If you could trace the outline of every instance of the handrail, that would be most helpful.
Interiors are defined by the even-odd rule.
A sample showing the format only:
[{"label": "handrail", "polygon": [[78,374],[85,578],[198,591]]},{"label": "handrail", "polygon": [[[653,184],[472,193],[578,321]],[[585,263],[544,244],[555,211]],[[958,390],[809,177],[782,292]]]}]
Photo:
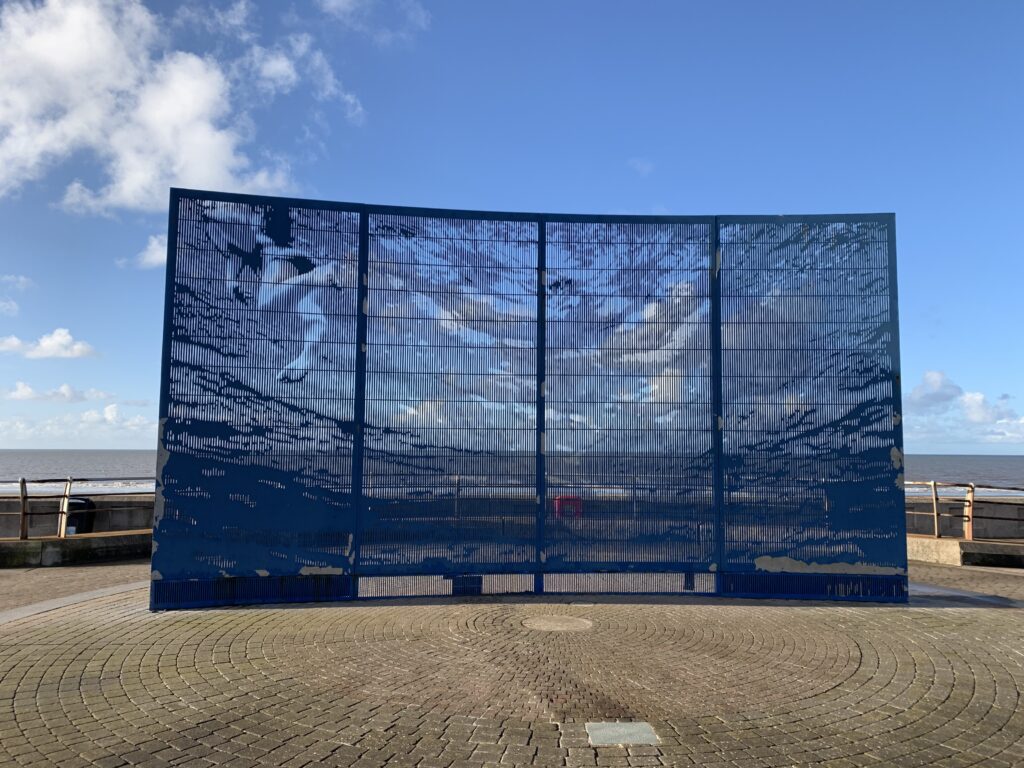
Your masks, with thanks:
[{"label": "handrail", "polygon": [[963,483],[940,481],[905,481],[903,485],[910,486],[923,486],[930,487],[934,484],[937,487],[952,487],[969,489],[969,488],[1007,491],[1024,493],[1024,487],[1001,486],[989,485],[981,483]]},{"label": "handrail", "polygon": [[[944,480],[934,480],[937,487],[964,488],[984,488],[988,490],[1008,490],[1015,493],[1024,494],[1024,487],[1016,487],[1012,485],[989,485],[979,482],[948,482]],[[74,477],[75,482],[101,482],[153,480],[155,482],[157,478],[153,474],[134,477]],[[60,482],[68,482],[68,477],[45,477],[31,478],[16,477],[7,479],[0,479],[0,485],[15,485],[24,479],[27,482],[37,484]],[[933,480],[904,480],[903,485],[914,485],[931,486]]]},{"label": "handrail", "polygon": [[[907,514],[931,514],[933,521],[933,538],[940,538],[942,534],[940,527],[940,517],[960,518],[963,522],[963,538],[967,541],[974,540],[974,520],[984,520],[1018,522],[1020,518],[975,514],[976,499],[975,495],[977,489],[1022,493],[1024,488],[968,483],[961,483],[938,481],[905,481],[906,486],[924,487],[930,489],[931,505],[931,512],[922,512],[907,510]],[[986,506],[1024,506],[1024,501],[990,499],[986,497],[983,502]],[[946,503],[963,503],[963,514],[940,511],[940,500]],[[938,488],[965,489],[962,499],[958,494],[946,495],[940,498]]]},{"label": "handrail", "polygon": [[[19,512],[8,512],[0,514],[20,514],[19,540],[28,540],[30,517],[58,515],[58,538],[66,538],[68,517],[73,484],[77,483],[157,481],[154,476],[79,478],[69,477],[62,478],[49,478],[29,480],[23,477],[13,481],[0,480],[0,483],[18,484]],[[52,484],[64,482],[64,491],[59,494],[30,494],[28,488],[29,484]],[[59,499],[57,511],[29,511],[29,500],[52,500]],[[122,496],[153,493],[150,491],[133,491],[127,488],[123,490],[107,491],[86,491],[82,496]],[[126,509],[128,507],[111,510]]]},{"label": "handrail", "polygon": [[[151,480],[155,481],[155,476],[132,476],[126,477],[122,476],[112,477],[95,477],[89,478],[77,477],[73,478],[75,482],[100,482],[123,481],[140,481]],[[0,484],[17,484],[23,480],[28,483],[41,484],[64,483],[68,480],[67,476],[58,478],[42,478],[30,479],[26,478],[0,479]]]},{"label": "handrail", "polygon": [[[58,515],[58,537],[65,538],[73,483],[127,482],[156,481],[155,476],[132,476],[128,477],[56,478],[0,480],[0,484],[18,485],[17,496],[9,496],[20,500],[18,512],[0,512],[6,515],[20,514],[19,539],[26,540],[29,536],[29,521],[31,517]],[[1024,488],[943,481],[904,481],[905,486],[923,487],[931,490],[933,534],[936,539],[942,536],[939,523],[941,517],[961,518],[964,522],[964,538],[972,541],[974,519],[1016,521],[1012,518],[974,514],[975,492],[979,489],[1024,493]],[[964,513],[960,515],[949,512],[940,512],[939,488],[964,489]],[[82,496],[122,496],[151,493],[153,492],[125,489],[98,491],[85,490]],[[28,485],[64,483],[63,493],[30,494]],[[29,511],[29,500],[60,500],[56,511]],[[1018,502],[986,500],[984,504],[1011,506],[1019,506]],[[930,514],[926,512],[907,511],[908,514]],[[461,490],[456,477],[456,494]],[[958,499],[945,496],[947,503]],[[634,486],[633,493],[638,489]]]}]

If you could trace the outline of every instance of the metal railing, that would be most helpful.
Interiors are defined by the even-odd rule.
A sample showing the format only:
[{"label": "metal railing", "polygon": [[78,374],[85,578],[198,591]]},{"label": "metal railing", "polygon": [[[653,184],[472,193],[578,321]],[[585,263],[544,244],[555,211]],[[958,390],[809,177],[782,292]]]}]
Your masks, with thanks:
[{"label": "metal railing", "polygon": [[[93,483],[156,482],[153,476],[138,476],[140,477],[50,478],[28,479],[21,477],[14,480],[0,480],[0,485],[16,484],[18,488],[17,496],[19,509],[13,512],[0,509],[0,515],[20,515],[19,540],[28,540],[30,536],[30,521],[32,517],[43,517],[58,516],[57,538],[67,538],[68,518],[72,511],[70,507],[72,498],[118,497],[140,495],[153,495],[153,491],[144,489],[106,490],[89,490],[76,496],[72,491],[75,483]],[[40,493],[30,494],[29,485],[54,485],[63,483],[63,491],[59,493]],[[58,502],[54,510],[30,510],[30,501],[54,500]],[[130,506],[112,506],[103,508],[103,512],[130,511],[137,508]]]},{"label": "metal railing", "polygon": [[[933,520],[933,538],[942,538],[940,518],[945,517],[963,519],[963,538],[967,541],[974,541],[974,520],[989,520],[1021,523],[1020,518],[1015,518],[987,515],[979,515],[975,513],[976,491],[980,489],[988,491],[1005,492],[1013,494],[1024,493],[1024,488],[980,484],[933,481],[906,481],[904,486],[926,488],[930,491],[932,508],[931,512],[919,512],[907,509],[907,514],[925,515],[930,514]],[[959,515],[940,511],[940,488],[963,489],[963,513]],[[1018,501],[1009,501],[987,498],[983,501],[986,505],[1018,507],[1024,505],[1024,497]],[[948,502],[960,500],[947,495],[944,500]]]},{"label": "metal railing", "polygon": [[[156,482],[153,476],[136,477],[50,478],[0,480],[0,485],[18,485],[19,510],[13,512],[0,509],[0,515],[20,515],[19,540],[30,539],[30,521],[32,517],[58,516],[57,538],[66,538],[72,497],[117,497],[153,494],[146,489],[100,490],[90,489],[77,495],[73,493],[74,483]],[[977,490],[1023,494],[1024,488],[981,484],[937,481],[906,481],[904,486],[926,489],[930,492],[932,511],[924,512],[906,509],[908,515],[931,515],[933,522],[933,537],[942,538],[940,519],[944,517],[964,520],[964,540],[974,540],[974,520],[986,520],[1024,523],[1019,518],[977,514],[975,510]],[[941,494],[939,489],[962,490],[963,514],[941,511],[939,504],[960,501],[959,494]],[[1009,501],[996,498],[984,498],[983,504],[993,506],[1024,506],[1024,498]],[[29,493],[30,485],[50,485],[63,484],[61,493]],[[29,501],[54,500],[58,502],[55,509],[31,511]],[[103,507],[105,512],[134,510],[132,506]],[[457,478],[455,485],[457,497],[461,496],[460,485]]]}]

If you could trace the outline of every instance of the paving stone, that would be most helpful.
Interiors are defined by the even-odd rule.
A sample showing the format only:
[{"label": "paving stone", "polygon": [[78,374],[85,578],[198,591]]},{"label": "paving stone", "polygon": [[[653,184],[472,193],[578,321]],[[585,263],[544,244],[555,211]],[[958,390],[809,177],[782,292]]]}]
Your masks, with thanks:
[{"label": "paving stone", "polygon": [[[1024,612],[1011,601],[1024,599],[1024,572],[913,565],[913,581],[1007,599],[1000,604],[924,598],[907,606],[641,597],[576,600],[547,596],[445,601],[427,600],[149,613],[143,589],[91,598],[40,614],[23,607],[0,623],[0,765],[23,766],[311,766],[405,767],[722,765],[739,768],[786,766],[1024,766],[1024,655]],[[660,743],[591,748],[586,722],[650,722]],[[61,569],[67,595],[139,579],[138,571],[92,565],[87,569]],[[46,593],[56,568],[0,576],[0,607]],[[584,627],[581,631],[543,631],[554,623]]]},{"label": "paving stone", "polygon": [[148,580],[150,572],[150,562],[139,560],[121,563],[37,568],[0,568],[0,611],[26,606],[46,600],[52,600],[90,591]]},{"label": "paving stone", "polygon": [[[650,724],[645,722],[588,722],[586,726],[591,744],[597,747],[620,745],[635,745],[658,744],[659,740]],[[635,748],[630,748],[626,754],[632,755],[656,754],[653,752]]]}]

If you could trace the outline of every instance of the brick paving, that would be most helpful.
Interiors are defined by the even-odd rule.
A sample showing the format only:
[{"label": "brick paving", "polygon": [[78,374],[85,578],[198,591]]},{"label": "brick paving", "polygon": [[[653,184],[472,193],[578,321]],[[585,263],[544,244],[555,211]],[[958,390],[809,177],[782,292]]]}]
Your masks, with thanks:
[{"label": "brick paving", "polygon": [[[1005,605],[927,597],[902,606],[622,597],[398,600],[336,605],[148,613],[143,588],[0,622],[0,766],[414,766],[421,768],[504,766],[869,766],[1024,766],[1024,610],[1014,606],[1024,580],[1018,573],[913,565],[910,578],[934,586],[1006,597]],[[659,737],[656,745],[590,747],[585,723],[612,720],[647,721]],[[87,590],[103,586],[91,571]],[[10,581],[36,579],[35,570]]]},{"label": "brick paving", "polygon": [[76,566],[24,568],[0,568],[0,611],[38,603],[43,601],[149,579],[150,565],[148,560]]},{"label": "brick paving", "polygon": [[1024,569],[981,567],[967,567],[961,568],[915,562],[911,564],[910,579],[932,585],[967,591],[974,591],[1024,601]]}]

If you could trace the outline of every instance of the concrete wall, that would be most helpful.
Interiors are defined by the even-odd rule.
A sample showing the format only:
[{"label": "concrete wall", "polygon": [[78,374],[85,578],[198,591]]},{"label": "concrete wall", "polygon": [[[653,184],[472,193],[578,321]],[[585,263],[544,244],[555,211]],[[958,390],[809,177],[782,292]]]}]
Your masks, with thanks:
[{"label": "concrete wall", "polygon": [[920,538],[910,535],[907,540],[907,555],[909,560],[959,566],[962,565],[962,554],[959,540],[952,538]]},{"label": "concrete wall", "polygon": [[152,534],[147,532],[118,535],[100,535],[86,534],[65,539],[52,539],[20,541],[7,541],[0,545],[0,567],[31,567],[68,565],[102,561],[149,558],[152,547]]},{"label": "concrete wall", "polygon": [[[1013,505],[1005,504],[994,504],[975,500],[975,513],[974,534],[975,538],[1024,538],[1024,499],[1014,499]],[[981,518],[988,515],[1001,518],[1012,518],[1008,521],[994,520],[986,520]]]},{"label": "concrete wall", "polygon": [[950,565],[969,565],[1024,568],[1024,546],[1014,543],[991,541],[968,541],[952,538],[940,538],[907,536],[908,559],[912,560]]},{"label": "concrete wall", "polygon": [[[934,530],[933,525],[933,512],[931,499],[920,500],[908,498],[906,503],[907,515],[907,530],[909,534],[932,535]],[[945,502],[940,499],[939,507],[940,515],[940,532],[943,537],[959,537],[963,535],[963,520],[949,515],[964,515],[964,505],[962,501],[956,502]]]},{"label": "concrete wall", "polygon": [[[92,497],[95,504],[94,532],[152,529],[154,501],[151,494],[128,494],[121,496]],[[20,501],[17,497],[0,497],[0,538],[18,538],[20,530]],[[29,537],[55,536],[57,532],[58,514],[44,514],[30,517]],[[59,499],[29,499],[29,512],[54,513],[58,511]]]},{"label": "concrete wall", "polygon": [[[1024,499],[1008,498],[987,500],[976,498],[974,510],[974,539],[1024,538]],[[907,498],[907,533],[927,535],[933,535],[932,503],[930,498]],[[941,535],[945,537],[963,537],[965,508],[963,500],[945,501],[940,499],[939,506]],[[1005,520],[984,519],[989,516],[1009,519]]]}]

